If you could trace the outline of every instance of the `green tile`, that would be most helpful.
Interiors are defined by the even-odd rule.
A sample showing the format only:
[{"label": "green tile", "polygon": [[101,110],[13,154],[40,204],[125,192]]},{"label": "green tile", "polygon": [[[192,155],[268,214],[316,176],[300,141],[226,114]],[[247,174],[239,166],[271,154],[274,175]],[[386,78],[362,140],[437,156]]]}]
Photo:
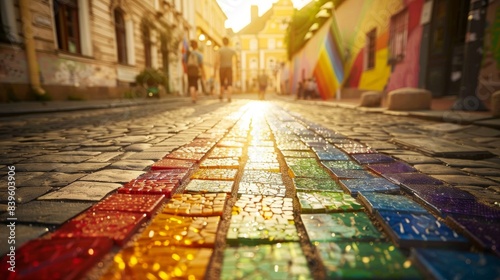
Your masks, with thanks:
[{"label": "green tile", "polygon": [[354,198],[347,194],[342,193],[328,192],[298,192],[297,194],[301,207],[301,213],[321,213],[338,212],[359,211],[363,209],[363,206],[358,203]]},{"label": "green tile", "polygon": [[224,252],[224,257],[221,275],[221,279],[301,279],[305,280],[312,279],[308,265],[299,243],[295,242],[286,242],[268,245],[232,247],[227,247]]},{"label": "green tile", "polygon": [[303,178],[293,178],[294,183],[297,191],[301,192],[314,191],[337,192],[343,192],[342,188],[334,179],[328,178],[323,179]]},{"label": "green tile", "polygon": [[321,258],[326,270],[328,279],[419,279],[423,278],[419,272],[405,256],[394,246],[390,243],[368,242],[330,242],[328,243],[322,243],[317,246]]},{"label": "green tile", "polygon": [[302,214],[301,217],[311,242],[351,241],[374,241],[383,238],[382,234],[375,228],[366,214],[362,212],[352,212],[348,213],[316,214]]}]

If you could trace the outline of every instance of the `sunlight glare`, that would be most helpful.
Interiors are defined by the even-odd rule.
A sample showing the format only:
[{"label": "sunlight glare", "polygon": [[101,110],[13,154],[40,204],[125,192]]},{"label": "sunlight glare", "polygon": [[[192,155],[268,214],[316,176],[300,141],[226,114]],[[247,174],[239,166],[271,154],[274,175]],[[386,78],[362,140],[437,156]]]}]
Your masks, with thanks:
[{"label": "sunlight glare", "polygon": [[257,117],[262,116],[267,113],[270,107],[269,103],[263,102],[253,101],[255,102],[250,102],[248,105],[248,109],[247,114],[252,117]]}]

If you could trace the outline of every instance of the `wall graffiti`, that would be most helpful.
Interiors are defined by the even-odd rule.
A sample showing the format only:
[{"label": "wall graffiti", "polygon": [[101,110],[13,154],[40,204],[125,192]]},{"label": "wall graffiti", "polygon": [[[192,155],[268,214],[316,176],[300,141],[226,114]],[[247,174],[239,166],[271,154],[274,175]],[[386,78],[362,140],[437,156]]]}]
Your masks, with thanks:
[{"label": "wall graffiti", "polygon": [[42,76],[43,84],[52,85],[84,86],[99,86],[112,87],[116,86],[116,72],[114,68],[102,65],[91,64],[67,59],[59,58],[55,56],[43,55],[39,57],[40,68],[44,70],[41,72]]},{"label": "wall graffiti", "polygon": [[[112,87],[116,87],[116,71],[113,67],[102,65],[87,63],[66,59],[60,58],[54,55],[44,54],[38,53],[38,59],[42,85],[90,86],[91,87],[95,86]],[[28,65],[26,59],[26,55],[24,51],[11,49],[1,49],[0,54],[0,83],[19,84],[28,84],[29,80]]]}]

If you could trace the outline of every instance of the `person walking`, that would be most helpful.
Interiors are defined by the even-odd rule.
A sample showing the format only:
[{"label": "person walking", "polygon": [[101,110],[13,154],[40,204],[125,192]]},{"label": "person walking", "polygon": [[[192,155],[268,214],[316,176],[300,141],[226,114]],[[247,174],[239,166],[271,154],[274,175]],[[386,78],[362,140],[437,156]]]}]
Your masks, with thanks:
[{"label": "person walking", "polygon": [[219,98],[222,102],[224,95],[225,95],[228,101],[231,102],[232,91],[233,73],[233,66],[236,62],[237,58],[235,49],[229,47],[229,40],[226,36],[222,39],[223,45],[218,51],[215,59],[214,72],[214,76],[216,76],[217,72],[219,69],[219,80],[221,88]]},{"label": "person walking", "polygon": [[198,82],[201,77],[201,82],[203,83],[205,76],[203,65],[203,58],[202,54],[198,51],[198,44],[196,40],[191,40],[190,44],[191,48],[186,54],[184,61],[187,66],[188,85],[191,98],[193,103],[197,103],[198,87]]},{"label": "person walking", "polygon": [[262,70],[260,75],[258,77],[259,91],[259,95],[258,93],[259,100],[264,100],[265,98],[265,92],[267,88],[268,84],[268,77],[265,72],[265,70]]}]

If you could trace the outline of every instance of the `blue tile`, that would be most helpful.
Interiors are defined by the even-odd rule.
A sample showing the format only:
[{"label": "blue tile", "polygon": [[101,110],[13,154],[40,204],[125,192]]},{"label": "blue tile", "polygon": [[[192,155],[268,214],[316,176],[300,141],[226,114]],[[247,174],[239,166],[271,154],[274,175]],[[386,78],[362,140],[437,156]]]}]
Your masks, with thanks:
[{"label": "blue tile", "polygon": [[476,253],[454,250],[432,249],[412,249],[412,256],[420,266],[424,268],[429,276],[435,279],[498,279],[500,276],[500,258],[488,254]]},{"label": "blue tile", "polygon": [[424,213],[403,213],[391,211],[380,211],[377,216],[381,221],[384,228],[393,241],[400,247],[404,248],[417,247],[457,247],[466,248],[469,246],[468,239],[454,231],[442,222],[436,219],[433,215]]},{"label": "blue tile", "polygon": [[412,213],[421,213],[428,214],[428,211],[419,204],[411,199],[403,195],[395,195],[379,193],[365,193],[363,192],[358,194],[360,201],[363,202],[370,212],[383,211],[392,211]]},{"label": "blue tile", "polygon": [[368,179],[348,179],[340,180],[340,184],[345,188],[346,188],[351,195],[356,196],[360,192],[373,192],[394,193],[400,191],[400,187],[387,180],[383,178],[370,178]]}]

